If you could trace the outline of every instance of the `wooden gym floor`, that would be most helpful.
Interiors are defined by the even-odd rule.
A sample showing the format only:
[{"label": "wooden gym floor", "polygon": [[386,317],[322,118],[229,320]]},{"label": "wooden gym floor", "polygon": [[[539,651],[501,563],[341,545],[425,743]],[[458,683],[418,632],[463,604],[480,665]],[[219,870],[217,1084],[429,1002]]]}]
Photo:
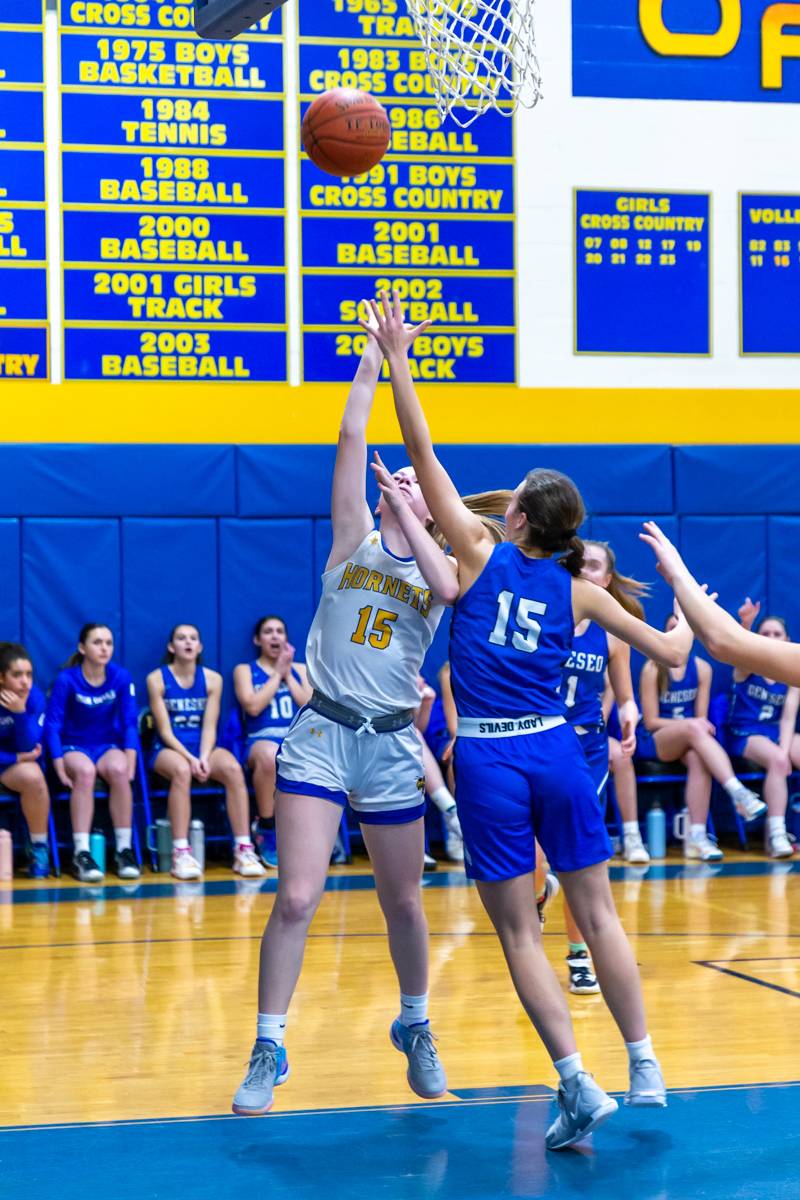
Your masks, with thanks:
[{"label": "wooden gym floor", "polygon": [[[241,1079],[254,1034],[259,938],[274,895],[275,881],[239,881],[217,868],[200,884],[174,884],[147,873],[139,885],[86,888],[68,881],[18,881],[0,892],[0,1193],[29,1200],[67,1200],[106,1187],[120,1197],[169,1197],[184,1189],[200,1200],[230,1188],[307,1198],[539,1197],[618,1196],[623,1181],[633,1200],[775,1200],[797,1196],[800,981],[800,863],[775,864],[729,852],[722,866],[684,865],[678,858],[649,869],[612,867],[614,894],[641,965],[652,1033],[672,1093],[667,1111],[624,1110],[578,1150],[555,1155],[543,1151],[542,1134],[551,1116],[553,1069],[519,1008],[488,921],[461,871],[443,869],[423,880],[431,931],[431,1014],[451,1091],[441,1102],[420,1102],[405,1085],[405,1061],[389,1044],[388,1027],[397,1007],[396,988],[368,865],[334,869],[314,926],[286,1037],[292,1072],[268,1118],[249,1120],[230,1116],[230,1098]],[[601,997],[569,997],[584,1061],[606,1088],[619,1092],[626,1086],[626,1055]],[[565,979],[562,913],[556,899],[544,935],[551,959]]]}]

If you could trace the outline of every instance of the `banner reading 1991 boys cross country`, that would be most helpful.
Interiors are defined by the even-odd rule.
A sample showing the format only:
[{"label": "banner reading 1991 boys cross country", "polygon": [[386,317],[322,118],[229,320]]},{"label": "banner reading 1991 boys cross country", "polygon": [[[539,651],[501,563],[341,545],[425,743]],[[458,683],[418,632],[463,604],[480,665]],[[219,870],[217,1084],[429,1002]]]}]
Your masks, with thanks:
[{"label": "banner reading 1991 boys cross country", "polygon": [[123,379],[279,381],[287,380],[283,45],[279,12],[246,37],[226,42],[202,42],[194,33],[192,0],[147,0],[134,4],[98,4],[59,0],[62,140],[64,371],[65,379]]},{"label": "banner reading 1991 boys cross country", "polygon": [[453,383],[514,383],[516,379],[516,337],[513,120],[492,110],[464,131],[450,119],[442,122],[435,107],[433,86],[413,24],[401,3],[364,4],[363,0],[318,0],[298,4],[300,117],[314,97],[336,86],[369,91],[388,111],[393,133],[388,155],[365,176],[341,181],[318,170],[303,153],[300,165],[303,377],[307,382],[351,380],[366,337],[357,324],[358,301],[386,289],[399,291],[411,323],[431,319],[436,323],[416,340],[411,352],[412,373],[421,381]]}]

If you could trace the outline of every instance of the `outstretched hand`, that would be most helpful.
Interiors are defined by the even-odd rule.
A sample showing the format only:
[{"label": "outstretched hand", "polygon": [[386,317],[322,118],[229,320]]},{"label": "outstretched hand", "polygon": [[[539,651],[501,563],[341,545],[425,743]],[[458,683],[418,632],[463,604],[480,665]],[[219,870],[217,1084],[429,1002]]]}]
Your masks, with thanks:
[{"label": "outstretched hand", "polygon": [[402,490],[398,482],[385,465],[376,449],[374,453],[374,462],[369,464],[375,478],[376,483],[390,510],[397,515],[406,505]]},{"label": "outstretched hand", "polygon": [[640,539],[649,545],[654,552],[657,560],[657,569],[671,586],[674,582],[675,578],[685,569],[685,565],[677,549],[655,522],[644,522],[644,532],[639,534]]},{"label": "outstretched hand", "polygon": [[754,623],[761,610],[761,601],[753,602],[749,595],[738,609],[738,616],[743,627],[747,630],[751,630]]},{"label": "outstretched hand", "polygon": [[360,319],[359,323],[377,343],[386,358],[404,356],[419,334],[428,328],[432,322],[426,320],[415,326],[407,326],[404,322],[398,291],[393,291],[391,298],[387,292],[381,293],[380,304],[373,299],[366,302],[372,314],[373,320],[367,321]]}]

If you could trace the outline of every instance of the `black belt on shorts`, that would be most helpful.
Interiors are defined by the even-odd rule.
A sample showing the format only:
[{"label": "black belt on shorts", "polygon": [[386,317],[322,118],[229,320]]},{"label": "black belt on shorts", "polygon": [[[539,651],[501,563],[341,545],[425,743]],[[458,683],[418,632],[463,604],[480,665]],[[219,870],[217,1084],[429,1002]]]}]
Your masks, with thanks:
[{"label": "black belt on shorts", "polygon": [[359,732],[372,732],[377,733],[398,731],[413,723],[414,709],[399,710],[386,714],[370,718],[334,701],[317,690],[314,690],[307,706],[327,718]]}]

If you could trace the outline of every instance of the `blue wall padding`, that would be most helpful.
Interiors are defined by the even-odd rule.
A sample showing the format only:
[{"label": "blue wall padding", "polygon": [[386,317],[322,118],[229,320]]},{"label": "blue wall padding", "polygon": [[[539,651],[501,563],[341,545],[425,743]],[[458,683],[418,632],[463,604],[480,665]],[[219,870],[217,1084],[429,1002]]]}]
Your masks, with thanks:
[{"label": "blue wall padding", "polygon": [[[131,668],[142,696],[144,675],[159,662],[170,627],[183,619],[201,625],[206,663],[224,672],[229,701],[231,667],[252,655],[251,626],[257,617],[272,610],[285,615],[300,660],[319,591],[319,577],[332,544],[329,512],[333,446],[0,446],[0,465],[6,485],[0,503],[0,639],[27,638],[40,682],[44,687],[73,648],[79,625],[91,618],[109,622],[117,639],[117,657]],[[649,550],[637,539],[644,518],[654,516],[681,546],[695,571],[721,592],[721,600],[734,613],[746,592],[785,615],[800,631],[800,607],[794,582],[800,539],[800,455],[798,447],[535,446],[445,446],[438,451],[463,493],[516,485],[532,465],[553,466],[569,473],[583,491],[590,512],[583,533],[613,542],[622,572],[655,583],[647,615],[660,626],[670,606],[669,591],[657,575]],[[442,623],[424,671],[432,681],[447,653],[447,622]],[[392,470],[405,462],[405,451],[397,445],[380,448]],[[377,489],[369,483],[369,503],[377,501]]]},{"label": "blue wall padding", "polygon": [[290,639],[297,649],[297,659],[302,662],[304,644],[314,609],[313,528],[310,520],[276,518],[271,520],[224,520],[220,522],[219,578],[220,590],[220,633],[221,661],[228,667],[257,655],[252,640],[252,626],[260,616],[273,614],[282,616],[287,624]]},{"label": "blue wall padding", "polygon": [[800,445],[756,446],[734,446],[675,447],[676,510],[683,513],[716,515],[721,514],[800,514]]},{"label": "blue wall padding", "polygon": [[800,639],[800,599],[798,581],[800,570],[800,517],[775,517],[769,520],[767,587],[768,607],[762,607],[762,615],[769,613],[783,616],[790,621],[789,631],[794,640]]},{"label": "blue wall padding", "polygon": [[235,515],[236,506],[235,448],[227,446],[157,445],[34,445],[8,444],[0,447],[0,474],[5,482],[0,498],[0,515],[51,516],[88,516]]},{"label": "blue wall padding", "polygon": [[[462,493],[516,487],[532,467],[549,466],[571,475],[581,487],[588,508],[618,513],[666,514],[673,511],[672,457],[669,446],[508,446],[439,445],[436,452]],[[330,494],[335,448],[331,446],[241,446],[238,455],[239,487],[239,516],[328,516],[330,505]],[[377,446],[391,472],[408,463],[402,446]],[[377,501],[377,487],[368,485],[368,499]],[[535,414],[530,415],[530,425],[535,424]]]},{"label": "blue wall padding", "polygon": [[51,681],[58,668],[75,648],[78,632],[84,623],[94,621],[109,624],[123,656],[128,648],[120,639],[122,576],[120,522],[111,518],[87,519],[32,518],[23,522],[22,552],[23,614],[23,639],[33,658],[40,685]]},{"label": "blue wall padding", "polygon": [[20,522],[12,519],[0,519],[0,597],[0,640],[10,640],[11,635],[2,631],[15,631],[14,638],[21,627],[21,571],[20,548]]},{"label": "blue wall padding", "polygon": [[686,516],[681,518],[680,548],[690,568],[701,583],[708,583],[719,595],[719,603],[734,615],[746,596],[765,598],[767,586],[767,518],[755,516],[730,519],[717,517]]},{"label": "blue wall padding", "polygon": [[159,663],[165,652],[167,637],[174,625],[184,621],[198,626],[203,640],[205,662],[214,667],[219,661],[219,622],[217,521],[207,518],[127,518],[122,521],[122,627],[127,665],[138,682]]}]

